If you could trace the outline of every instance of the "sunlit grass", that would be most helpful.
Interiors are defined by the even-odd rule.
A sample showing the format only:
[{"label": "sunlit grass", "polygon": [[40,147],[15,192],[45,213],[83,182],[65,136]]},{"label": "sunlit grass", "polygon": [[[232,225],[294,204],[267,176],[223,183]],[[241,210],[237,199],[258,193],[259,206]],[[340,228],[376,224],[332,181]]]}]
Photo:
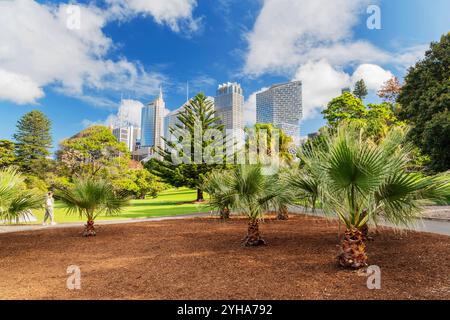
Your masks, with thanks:
[{"label": "sunlit grass", "polygon": [[[113,216],[109,216],[101,215],[97,217],[97,220],[127,219],[169,216],[180,215],[194,213],[207,212],[209,209],[206,204],[202,204],[194,203],[196,196],[196,190],[193,190],[185,188],[167,190],[159,194],[157,198],[148,198],[144,200],[131,200],[130,205],[123,210],[120,214]],[[84,221],[76,215],[67,215],[60,202],[56,201],[55,204],[55,221],[58,223]],[[33,210],[33,214],[37,217],[38,221],[33,223],[42,223],[44,216],[44,209],[39,210]]]}]

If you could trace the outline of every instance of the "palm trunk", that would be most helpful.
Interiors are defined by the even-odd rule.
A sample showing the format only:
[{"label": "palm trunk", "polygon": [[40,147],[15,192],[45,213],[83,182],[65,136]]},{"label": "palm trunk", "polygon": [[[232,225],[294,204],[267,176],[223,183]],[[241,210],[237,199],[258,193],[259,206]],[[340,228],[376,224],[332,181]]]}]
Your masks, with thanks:
[{"label": "palm trunk", "polygon": [[204,200],[203,195],[203,191],[201,189],[197,189],[197,200],[195,201],[199,202],[203,202]]},{"label": "palm trunk", "polygon": [[288,212],[288,208],[286,206],[282,206],[278,211],[277,216],[277,220],[288,220],[289,218]]},{"label": "palm trunk", "polygon": [[83,236],[87,237],[91,236],[95,236],[96,235],[96,231],[94,225],[94,220],[88,220],[86,226],[85,224],[85,229],[83,233]]},{"label": "palm trunk", "polygon": [[224,220],[225,220],[229,219],[230,215],[230,210],[228,208],[224,208],[220,210],[220,218]]},{"label": "palm trunk", "polygon": [[363,233],[359,230],[355,228],[345,230],[344,237],[342,241],[339,255],[337,257],[340,265],[344,267],[349,268],[358,269],[367,266],[367,262],[368,258],[366,254],[366,246],[364,241],[364,237]]},{"label": "palm trunk", "polygon": [[244,239],[243,241],[245,246],[256,246],[263,245],[266,243],[265,242],[262,238],[259,231],[259,220],[257,219],[251,219],[248,224],[248,231],[247,235]]}]

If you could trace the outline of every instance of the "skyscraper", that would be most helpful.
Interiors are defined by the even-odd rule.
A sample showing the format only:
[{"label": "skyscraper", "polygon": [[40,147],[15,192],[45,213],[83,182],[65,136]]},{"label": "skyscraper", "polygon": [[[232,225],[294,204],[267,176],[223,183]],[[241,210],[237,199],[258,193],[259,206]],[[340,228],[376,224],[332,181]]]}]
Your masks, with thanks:
[{"label": "skyscraper", "polygon": [[178,123],[180,123],[179,119],[178,121],[178,116],[184,109],[185,104],[183,105],[177,109],[172,111],[164,117],[164,137],[167,141],[171,139],[170,134],[170,128],[173,127]]},{"label": "skyscraper", "polygon": [[243,105],[244,101],[243,92],[241,86],[237,83],[229,83],[219,85],[214,100],[214,104],[216,116],[220,118],[222,123],[225,127],[225,129],[243,129]]},{"label": "skyscraper", "polygon": [[161,137],[163,133],[163,115],[165,108],[165,104],[162,93],[162,89],[160,89],[160,93],[158,98],[152,102],[142,108],[141,119],[141,142],[140,140],[141,147],[149,147],[154,148],[162,146],[162,141]]},{"label": "skyscraper", "polygon": [[283,130],[288,135],[294,138],[294,142],[298,143],[300,132],[299,122],[302,116],[302,84],[300,80],[286,83],[274,85],[267,90],[257,94],[256,97],[256,119],[257,123],[271,123],[276,127]]}]

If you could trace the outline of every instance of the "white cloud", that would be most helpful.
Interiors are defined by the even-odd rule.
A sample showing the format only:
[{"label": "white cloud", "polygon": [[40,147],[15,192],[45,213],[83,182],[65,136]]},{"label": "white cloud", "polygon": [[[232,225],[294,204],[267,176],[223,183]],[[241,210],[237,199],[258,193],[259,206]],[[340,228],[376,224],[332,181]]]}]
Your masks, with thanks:
[{"label": "white cloud", "polygon": [[19,104],[33,103],[35,100],[40,98],[44,96],[44,93],[37,83],[36,83],[30,78],[28,76],[10,72],[0,69],[0,100],[6,100],[13,101]]},{"label": "white cloud", "polygon": [[[248,47],[244,72],[248,74],[257,75],[267,72],[283,72],[307,62],[313,58],[317,60],[332,58],[342,63],[367,57],[383,55],[367,42],[351,43],[352,29],[358,22],[358,14],[363,12],[369,0],[317,0],[313,1],[265,0],[263,6],[252,31],[247,35]],[[355,51],[354,49],[364,50],[363,52]]]},{"label": "white cloud", "polygon": [[[370,91],[376,91],[387,80],[393,76],[390,71],[383,69],[380,65],[392,65],[399,68],[404,68],[417,60],[424,53],[424,46],[411,47],[393,54],[378,48],[368,41],[353,38],[353,29],[366,14],[366,7],[375,1],[361,0],[317,0],[313,1],[301,0],[296,1],[284,0],[265,0],[252,30],[247,34],[248,50],[245,57],[244,73],[251,76],[259,76],[266,73],[282,74],[294,80],[301,80],[303,84],[303,120],[315,117],[331,99],[340,95],[343,88],[352,87],[357,80],[364,79]],[[253,114],[255,98],[253,93],[246,102],[249,114]],[[355,70],[351,73],[345,72],[344,69]]]},{"label": "white cloud", "polygon": [[114,126],[122,125],[123,126],[130,125],[137,126],[141,127],[141,110],[144,105],[139,101],[131,99],[123,99],[118,109],[117,114],[110,114],[104,123],[108,125],[112,124]]},{"label": "white cloud", "polygon": [[194,18],[192,13],[197,4],[197,0],[129,0],[125,1],[121,0],[106,0],[110,7],[108,10],[111,15],[117,17],[126,19],[133,15],[142,14],[152,16],[156,23],[168,25],[173,32],[180,32],[189,33],[199,31],[201,20],[200,18]]},{"label": "white cloud", "polygon": [[352,76],[352,85],[354,86],[358,80],[363,79],[366,85],[368,90],[376,91],[380,89],[380,88],[385,82],[393,77],[393,74],[389,71],[385,70],[378,65],[368,64],[362,64],[355,70]]},{"label": "white cloud", "polygon": [[327,61],[322,60],[318,62],[309,62],[300,67],[297,71],[294,79],[303,81],[302,82],[303,120],[314,118],[330,100],[340,95],[343,88],[348,87],[350,83],[350,76],[341,70],[337,70],[330,65]]},{"label": "white cloud", "polygon": [[252,125],[256,123],[256,94],[266,90],[269,88],[265,87],[257,91],[252,93],[244,102],[243,108],[244,110],[244,116],[245,124],[248,125]]},{"label": "white cloud", "polygon": [[[101,9],[91,4],[87,5],[77,4],[80,9],[80,29],[71,29],[66,26],[71,13],[67,12],[68,4],[41,4],[32,0],[14,0],[12,1],[0,1],[0,19],[2,25],[0,29],[0,99],[14,102],[19,104],[34,103],[44,96],[44,88],[49,87],[58,92],[94,103],[98,102],[100,106],[111,105],[110,101],[95,96],[105,90],[130,93],[137,97],[142,97],[157,93],[159,85],[166,78],[158,72],[149,72],[138,62],[132,62],[123,57],[112,59],[108,56],[114,46],[113,40],[109,38],[103,33],[103,29],[108,22],[119,18],[119,12],[114,13],[116,0],[109,1],[111,6]],[[133,12],[127,11],[120,14],[134,15],[144,13],[153,17],[157,23],[168,24],[173,31],[180,31],[182,26],[194,31],[196,20],[192,16],[192,11],[196,5],[195,0],[155,0],[149,1],[132,0],[122,3],[119,8],[128,8]]]},{"label": "white cloud", "polygon": [[[353,74],[348,74],[341,69],[333,66],[326,60],[309,61],[298,68],[293,79],[302,81],[302,99],[303,115],[302,120],[307,120],[316,117],[331,100],[341,94],[343,88],[351,88],[357,80],[364,79],[370,92],[376,92],[380,88],[382,84],[393,76],[391,72],[384,69],[377,65],[369,64],[363,64],[357,67]],[[244,103],[244,117],[249,125],[256,122],[256,94],[268,88],[264,88],[251,94]]]}]

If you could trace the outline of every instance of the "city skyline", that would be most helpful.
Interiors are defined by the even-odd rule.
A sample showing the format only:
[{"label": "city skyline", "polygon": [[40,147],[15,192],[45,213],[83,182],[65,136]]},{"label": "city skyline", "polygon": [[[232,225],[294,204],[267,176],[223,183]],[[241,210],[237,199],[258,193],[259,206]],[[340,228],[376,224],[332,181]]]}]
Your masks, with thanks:
[{"label": "city skyline", "polygon": [[[431,7],[426,0],[377,1],[381,14],[381,29],[369,29],[366,24],[370,16],[366,1],[277,1],[277,6],[273,0],[240,2],[236,0],[223,0],[216,2],[205,2],[181,0],[183,10],[170,9],[159,11],[150,6],[135,7],[131,5],[118,16],[115,7],[108,2],[101,6],[86,0],[70,2],[80,8],[80,23],[79,28],[68,12],[68,4],[62,1],[52,0],[46,1],[16,0],[0,2],[0,19],[5,22],[0,34],[0,43],[7,44],[0,53],[0,138],[11,139],[18,121],[22,115],[33,109],[42,110],[52,120],[53,152],[62,139],[71,136],[91,124],[108,124],[107,119],[117,114],[117,110],[125,103],[134,104],[133,112],[129,115],[135,122],[135,111],[156,96],[161,85],[166,93],[166,105],[170,113],[186,101],[186,82],[189,82],[189,96],[201,91],[213,97],[219,84],[227,81],[240,83],[244,93],[244,125],[256,122],[256,94],[268,88],[273,84],[299,80],[303,82],[303,104],[302,137],[315,131],[325,123],[319,111],[335,96],[361,78],[365,79],[370,91],[365,103],[379,102],[375,94],[380,84],[393,74],[402,80],[407,69],[423,56],[431,41],[436,41],[449,30],[448,18],[450,2],[438,0]],[[307,12],[315,12],[315,19],[309,19]],[[173,1],[153,0],[162,5]],[[33,30],[33,36],[29,37],[29,30]]]}]

